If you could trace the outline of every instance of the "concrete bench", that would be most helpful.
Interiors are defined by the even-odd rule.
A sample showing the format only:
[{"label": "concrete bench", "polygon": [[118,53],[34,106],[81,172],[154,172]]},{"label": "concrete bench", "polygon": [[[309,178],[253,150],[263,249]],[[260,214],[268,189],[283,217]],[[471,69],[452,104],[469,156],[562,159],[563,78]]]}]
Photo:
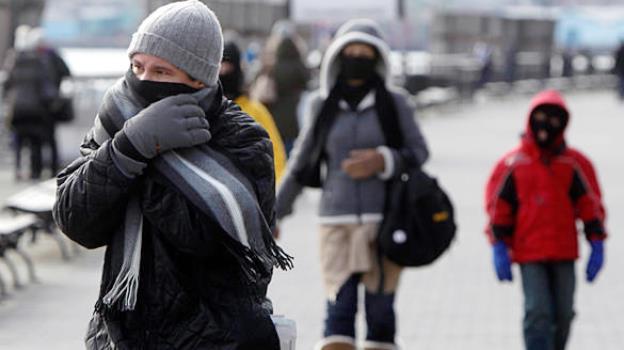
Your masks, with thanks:
[{"label": "concrete bench", "polygon": [[[64,259],[68,260],[70,256],[69,250],[65,241],[55,225],[52,215],[53,205],[55,201],[56,191],[56,179],[51,179],[39,183],[25,189],[7,198],[4,203],[4,208],[14,213],[35,215],[39,221],[39,226],[42,231],[50,235],[58,244]],[[36,240],[37,230],[33,234],[33,241]]]},{"label": "concrete bench", "polygon": [[[32,260],[24,250],[22,250],[19,243],[26,232],[35,232],[38,228],[39,220],[34,214],[21,214],[17,216],[0,216],[0,257],[6,264],[12,276],[15,288],[18,289],[22,287],[16,268],[12,261],[7,254],[10,251],[14,252],[23,259],[27,266],[29,275],[31,281],[36,281],[36,277]],[[6,286],[0,275],[0,298],[6,294]]]}]

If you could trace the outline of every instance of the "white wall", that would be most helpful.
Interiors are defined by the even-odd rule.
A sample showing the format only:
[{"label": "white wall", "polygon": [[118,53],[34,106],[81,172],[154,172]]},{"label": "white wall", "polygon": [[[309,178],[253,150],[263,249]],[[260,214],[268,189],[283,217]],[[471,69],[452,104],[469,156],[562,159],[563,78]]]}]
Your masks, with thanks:
[{"label": "white wall", "polygon": [[380,20],[389,20],[398,18],[398,0],[318,0],[291,0],[291,18],[298,22],[341,22],[351,18],[364,17]]}]

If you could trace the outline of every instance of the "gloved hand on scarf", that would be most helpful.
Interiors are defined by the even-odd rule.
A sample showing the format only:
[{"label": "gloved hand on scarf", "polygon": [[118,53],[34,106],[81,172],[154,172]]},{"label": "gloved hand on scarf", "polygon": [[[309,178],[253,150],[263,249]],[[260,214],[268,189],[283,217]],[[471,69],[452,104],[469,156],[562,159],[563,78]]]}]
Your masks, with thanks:
[{"label": "gloved hand on scarf", "polygon": [[511,268],[511,263],[507,246],[503,241],[497,241],[493,246],[493,261],[497,276],[500,281],[511,281],[513,280]]},{"label": "gloved hand on scarf", "polygon": [[586,271],[586,278],[588,282],[593,282],[603,265],[604,261],[604,245],[603,240],[591,240],[589,242],[591,246],[591,253],[587,264]]},{"label": "gloved hand on scarf", "polygon": [[151,159],[162,153],[172,149],[190,147],[208,142],[212,138],[209,129],[209,124],[202,109],[198,104],[197,98],[189,95],[183,94],[165,98],[150,105],[125,122],[123,129],[115,137],[115,144],[117,149],[128,156],[133,156],[126,153],[120,143],[123,143],[121,133],[125,136],[139,153],[146,159]]}]

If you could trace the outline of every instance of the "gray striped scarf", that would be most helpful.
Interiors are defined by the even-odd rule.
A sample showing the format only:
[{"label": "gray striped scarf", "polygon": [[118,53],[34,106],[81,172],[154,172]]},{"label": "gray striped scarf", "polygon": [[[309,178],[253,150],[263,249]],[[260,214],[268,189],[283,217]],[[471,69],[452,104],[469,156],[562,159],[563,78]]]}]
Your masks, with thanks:
[{"label": "gray striped scarf", "polygon": [[[242,257],[238,257],[238,261],[249,266],[243,268],[245,275],[253,280],[259,266],[269,272],[274,264],[284,268],[291,267],[290,258],[277,247],[271,238],[267,240],[270,230],[249,182],[227,157],[205,145],[190,148],[178,149],[163,153],[151,161],[156,169],[171,181],[183,195],[205,214],[219,225],[239,246]],[[136,196],[129,200],[125,214],[123,263],[112,287],[103,298],[104,305],[112,306],[121,299],[120,310],[133,310],[137,302],[143,221],[139,200]],[[104,102],[90,135],[97,144],[101,145],[112,138],[114,132],[121,129],[125,121],[135,115],[143,108],[122,77],[106,94]],[[193,94],[201,101],[212,101],[215,97],[217,89],[204,89]]]}]

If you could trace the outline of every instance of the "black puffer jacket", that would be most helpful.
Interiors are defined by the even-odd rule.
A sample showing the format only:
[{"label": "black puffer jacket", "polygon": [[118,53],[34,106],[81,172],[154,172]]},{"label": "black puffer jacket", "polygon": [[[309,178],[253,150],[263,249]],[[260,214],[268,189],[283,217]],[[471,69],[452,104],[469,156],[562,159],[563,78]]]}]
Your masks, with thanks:
[{"label": "black puffer jacket", "polygon": [[[54,216],[62,231],[73,240],[90,249],[107,245],[100,295],[88,340],[91,349],[109,349],[108,341],[96,343],[96,339],[112,338],[117,349],[261,349],[266,350],[279,349],[279,342],[268,310],[262,307],[270,275],[251,285],[233,254],[226,234],[214,223],[193,206],[166,178],[160,175],[149,164],[143,176],[135,179],[127,179],[113,163],[110,154],[111,145],[108,141],[99,147],[93,140],[86,139],[83,145],[83,155],[59,174],[57,200],[54,209]],[[274,223],[274,177],[271,144],[265,131],[233,103],[219,96],[207,111],[212,137],[209,145],[229,156],[255,186],[258,201],[268,223]],[[103,306],[101,298],[110,289],[123,260],[123,234],[116,234],[122,229],[126,203],[130,195],[135,193],[140,194],[144,221],[138,300],[135,311],[123,312]]]},{"label": "black puffer jacket", "polygon": [[10,126],[18,135],[44,138],[48,136],[54,127],[54,121],[49,109],[53,88],[47,78],[47,73],[42,58],[33,50],[17,52],[12,66],[8,70],[7,80],[3,84],[9,108]]}]

